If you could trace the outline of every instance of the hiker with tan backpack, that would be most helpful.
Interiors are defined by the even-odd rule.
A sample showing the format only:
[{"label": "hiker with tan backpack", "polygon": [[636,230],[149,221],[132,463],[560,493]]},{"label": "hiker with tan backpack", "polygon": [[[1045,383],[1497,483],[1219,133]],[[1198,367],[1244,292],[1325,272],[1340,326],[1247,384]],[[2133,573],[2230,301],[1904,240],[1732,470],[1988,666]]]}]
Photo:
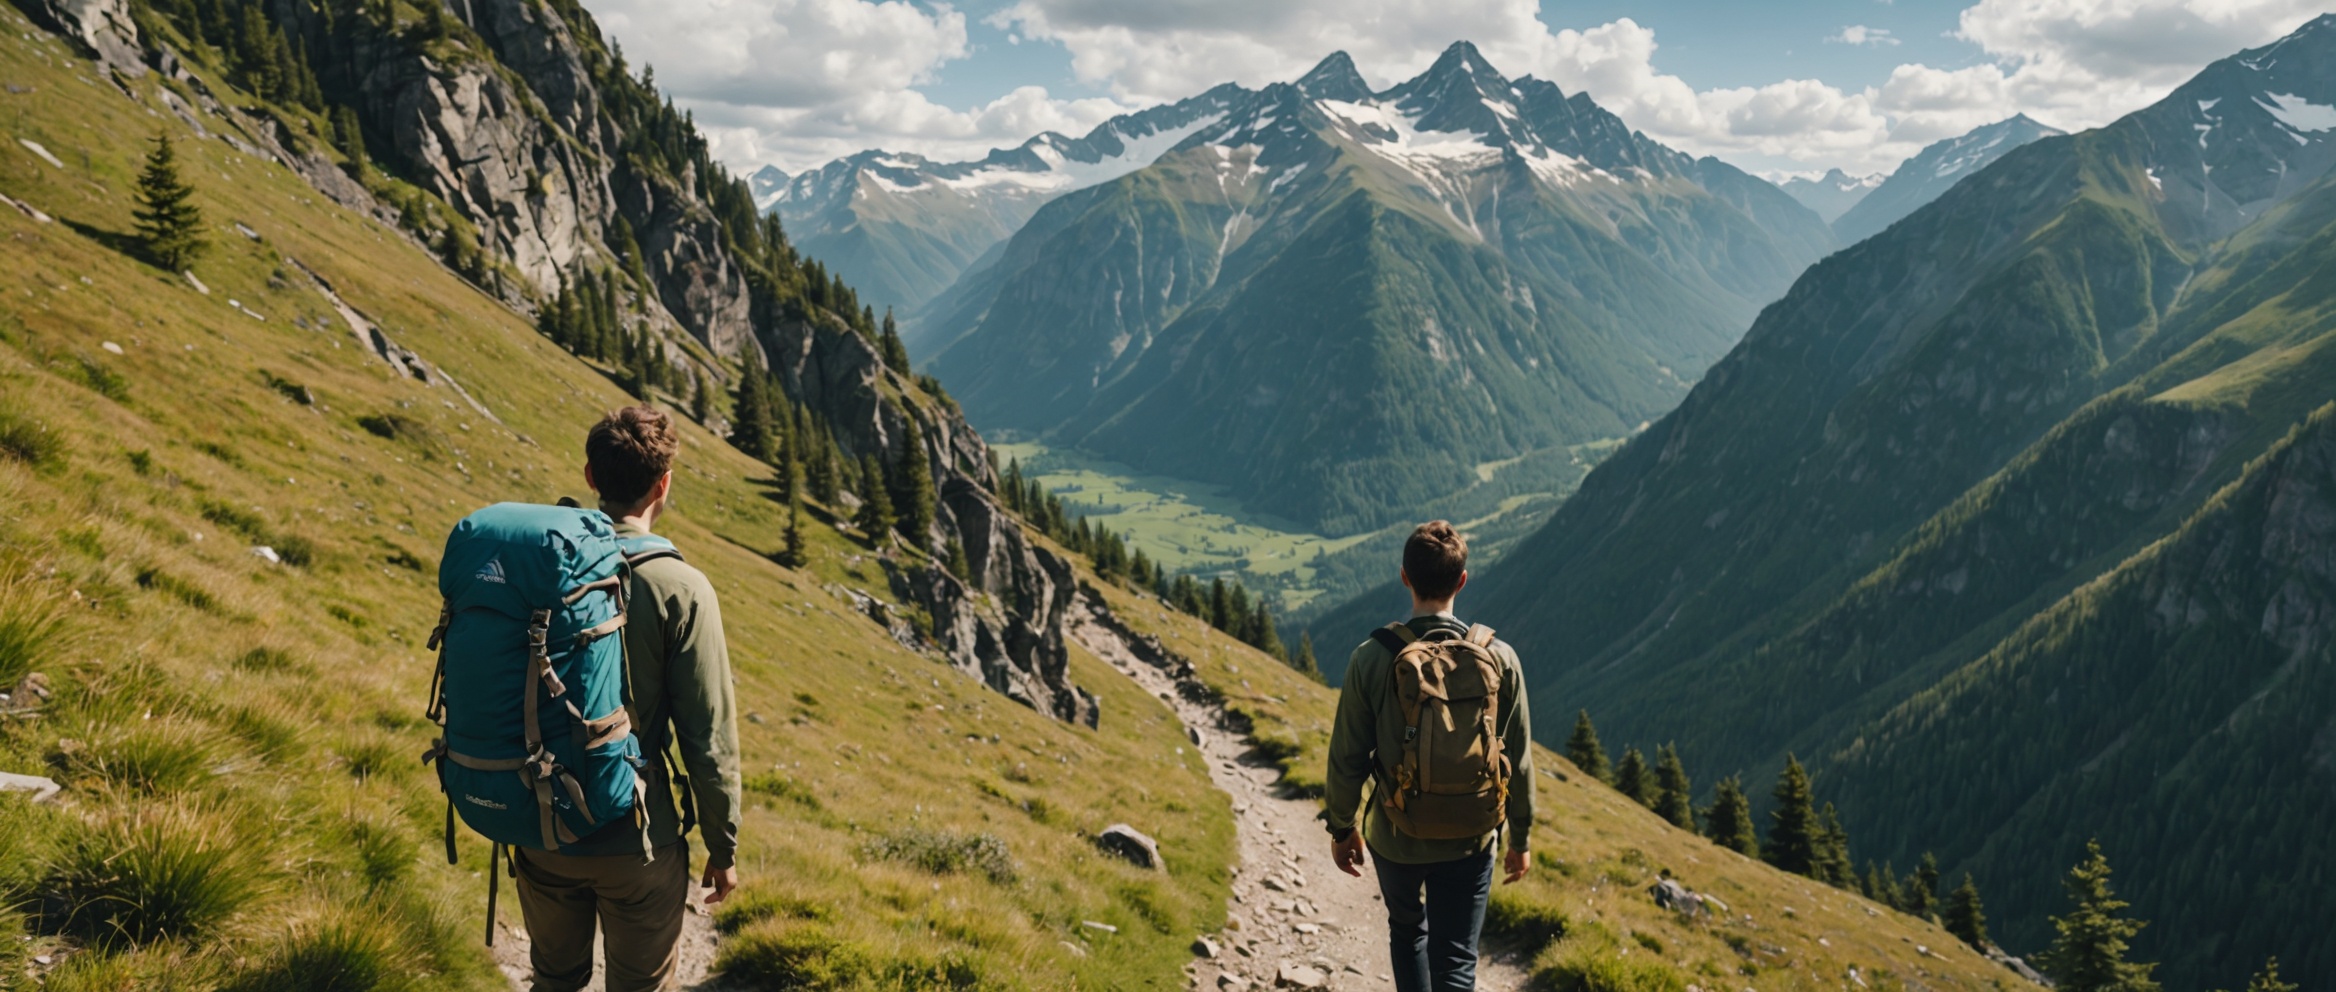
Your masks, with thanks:
[{"label": "hiker with tan backpack", "polygon": [[1434,521],[1417,527],[1404,546],[1402,580],[1413,598],[1412,620],[1378,629],[1350,655],[1329,745],[1324,821],[1333,839],[1332,860],[1342,870],[1357,877],[1367,847],[1389,917],[1392,973],[1397,992],[1465,992],[1474,988],[1477,948],[1498,851],[1507,884],[1527,873],[1534,800],[1528,707],[1516,654],[1487,627],[1462,623],[1452,612],[1453,601],[1467,580],[1465,539],[1447,521]]}]

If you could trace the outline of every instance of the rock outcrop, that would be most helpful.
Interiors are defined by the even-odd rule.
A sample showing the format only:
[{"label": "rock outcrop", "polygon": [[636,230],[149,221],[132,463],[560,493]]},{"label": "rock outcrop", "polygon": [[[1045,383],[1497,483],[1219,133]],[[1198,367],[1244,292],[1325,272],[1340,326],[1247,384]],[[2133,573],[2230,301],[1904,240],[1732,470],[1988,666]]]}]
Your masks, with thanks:
[{"label": "rock outcrop", "polygon": [[38,22],[71,40],[109,69],[131,77],[146,73],[139,31],[131,15],[130,4],[124,0],[21,0],[19,5]]}]

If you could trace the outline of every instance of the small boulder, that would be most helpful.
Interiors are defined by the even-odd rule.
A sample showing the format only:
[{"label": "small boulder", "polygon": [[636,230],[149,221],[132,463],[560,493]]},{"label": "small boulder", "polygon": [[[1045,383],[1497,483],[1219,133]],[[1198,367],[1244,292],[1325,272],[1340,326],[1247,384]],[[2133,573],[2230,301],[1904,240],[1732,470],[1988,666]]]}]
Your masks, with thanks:
[{"label": "small boulder", "polygon": [[1122,823],[1106,827],[1096,838],[1097,844],[1107,852],[1120,857],[1139,867],[1154,870],[1164,870],[1164,863],[1156,841],[1129,825]]},{"label": "small boulder", "polygon": [[1673,879],[1664,878],[1650,887],[1649,892],[1658,906],[1690,916],[1699,916],[1707,912],[1703,899]]},{"label": "small boulder", "polygon": [[1326,990],[1329,986],[1328,976],[1322,971],[1308,965],[1285,963],[1278,970],[1275,983],[1276,987],[1301,990]]},{"label": "small boulder", "polygon": [[1205,934],[1196,938],[1191,948],[1193,954],[1202,958],[1209,959],[1217,958],[1221,952],[1221,946]]},{"label": "small boulder", "polygon": [[23,792],[30,793],[32,802],[43,802],[57,795],[61,788],[60,784],[47,777],[0,772],[0,792]]}]

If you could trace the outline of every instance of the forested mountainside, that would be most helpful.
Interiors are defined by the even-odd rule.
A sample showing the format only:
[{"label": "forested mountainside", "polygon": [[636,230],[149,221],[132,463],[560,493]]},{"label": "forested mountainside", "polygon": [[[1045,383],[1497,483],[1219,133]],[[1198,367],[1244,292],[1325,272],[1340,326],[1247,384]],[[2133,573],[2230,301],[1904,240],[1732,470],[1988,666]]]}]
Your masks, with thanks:
[{"label": "forested mountainside", "polygon": [[927,355],[926,322],[913,316],[971,267],[986,260],[1052,198],[1138,170],[1195,131],[1217,121],[1250,92],[1228,83],[1196,97],[1112,118],[1077,138],[1046,131],[1011,149],[997,149],[973,162],[936,162],[914,154],[870,149],[785,179],[775,179],[762,205],[782,218],[794,243],[856,288],[873,306],[899,309],[911,354]]},{"label": "forested mountainside", "polygon": [[2007,947],[2032,950],[2045,943],[2057,875],[2095,835],[2124,867],[2137,915],[2157,921],[2135,944],[2177,986],[2235,982],[2271,952],[2306,982],[2336,981],[2336,964],[2314,907],[2333,852],[2317,822],[2330,812],[2331,627],[2323,409],[2336,395],[2327,361],[2336,325],[2336,17],[2320,18],[2278,43],[2216,62],[2160,102],[2098,130],[2021,146],[1889,229],[1814,266],[1679,407],[1592,472],[1577,496],[1474,586],[1476,617],[1501,628],[1526,657],[1541,705],[1597,713],[1611,740],[1676,743],[1689,762],[1760,776],[1798,752],[1867,854],[1899,861],[1935,849],[1949,874],[1978,872]]},{"label": "forested mountainside", "polygon": [[1585,97],[1530,78],[1508,80],[1463,42],[1415,79],[1374,94],[1342,53],[1298,80],[1245,95],[1221,117],[1137,172],[1050,201],[986,264],[973,268],[927,310],[930,370],[950,382],[976,425],[1034,435],[1158,473],[1228,486],[1230,494],[1327,533],[1351,533],[1423,511],[1479,516],[1500,498],[1483,480],[1567,475],[1569,444],[1626,435],[1671,406],[1766,302],[1833,243],[1821,220],[1770,184],[1711,159],[1695,160],[1637,134]]},{"label": "forested mountainside", "polygon": [[1829,220],[1840,244],[1854,244],[1879,232],[1944,194],[1947,190],[2017,148],[2036,140],[2065,133],[2037,122],[2023,115],[2019,115],[1925,147],[1891,174]]}]

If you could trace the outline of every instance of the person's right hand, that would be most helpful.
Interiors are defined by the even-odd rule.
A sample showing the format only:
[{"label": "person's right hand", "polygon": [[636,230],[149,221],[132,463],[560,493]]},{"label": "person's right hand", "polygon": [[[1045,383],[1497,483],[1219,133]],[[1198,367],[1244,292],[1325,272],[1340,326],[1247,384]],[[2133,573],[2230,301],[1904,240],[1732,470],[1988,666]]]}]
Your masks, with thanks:
[{"label": "person's right hand", "polygon": [[710,906],[723,902],[738,885],[738,873],[736,867],[716,868],[709,866],[705,870],[701,885],[711,890],[704,898],[704,904]]},{"label": "person's right hand", "polygon": [[1359,867],[1364,859],[1364,846],[1359,829],[1351,829],[1343,839],[1334,839],[1332,845],[1332,858],[1337,868],[1351,876],[1360,877]]}]

